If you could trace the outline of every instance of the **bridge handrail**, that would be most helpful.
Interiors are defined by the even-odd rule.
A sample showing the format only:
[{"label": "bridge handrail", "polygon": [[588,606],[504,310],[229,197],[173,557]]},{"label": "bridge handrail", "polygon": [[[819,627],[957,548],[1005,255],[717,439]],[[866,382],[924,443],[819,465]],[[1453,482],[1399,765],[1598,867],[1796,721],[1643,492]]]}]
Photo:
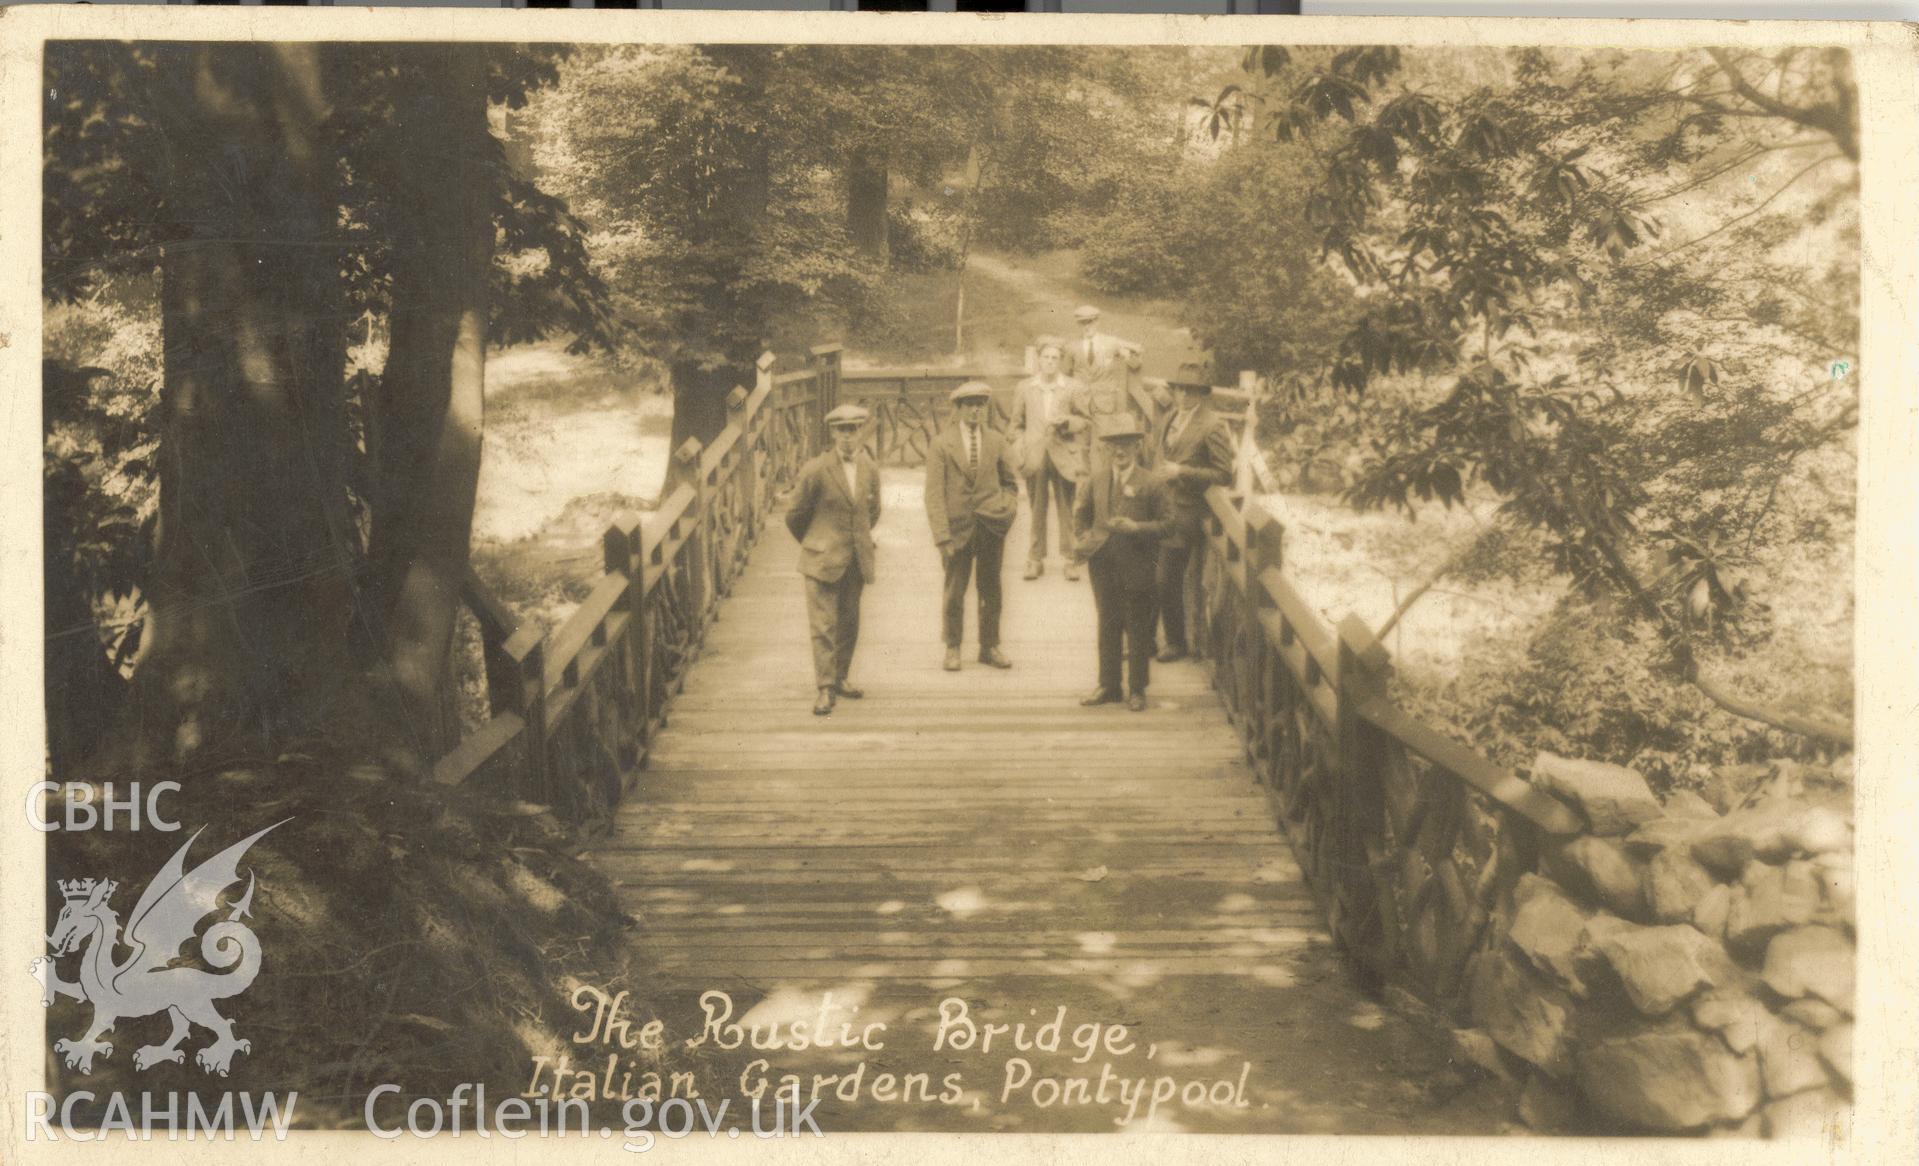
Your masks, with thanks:
[{"label": "bridge handrail", "polygon": [[1217,486],[1208,492],[1207,539],[1192,640],[1212,663],[1213,679],[1259,780],[1271,792],[1279,819],[1335,936],[1369,978],[1404,988],[1429,1005],[1452,1010],[1461,1000],[1467,964],[1499,895],[1510,889],[1552,839],[1580,833],[1580,819],[1562,803],[1402,708],[1386,692],[1391,663],[1366,623],[1350,615],[1335,628],[1317,614],[1284,568],[1282,526],[1258,499]]},{"label": "bridge handrail", "polygon": [[545,636],[521,624],[472,571],[463,582],[462,598],[479,625],[487,676],[489,719],[437,762],[433,777],[441,783],[474,786],[586,817],[611,807],[628,789],[724,598],[745,566],[747,554],[770,518],[781,487],[821,446],[824,414],[838,401],[840,347],[828,344],[812,350],[806,369],[775,373],[772,354],[760,358],[754,389],[737,388],[728,396],[729,422],[707,446],[690,439],[674,452],[670,487],[653,513],[616,519],[602,536],[606,567],[574,613]]}]

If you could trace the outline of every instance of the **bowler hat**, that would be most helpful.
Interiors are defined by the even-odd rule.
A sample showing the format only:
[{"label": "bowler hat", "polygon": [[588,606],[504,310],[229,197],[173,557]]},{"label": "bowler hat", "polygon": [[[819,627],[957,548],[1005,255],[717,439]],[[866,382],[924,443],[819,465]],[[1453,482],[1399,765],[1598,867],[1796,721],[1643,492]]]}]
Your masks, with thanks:
[{"label": "bowler hat", "polygon": [[1129,414],[1122,414],[1102,427],[1099,433],[1100,440],[1107,441],[1139,440],[1145,438],[1145,432]]},{"label": "bowler hat", "polygon": [[986,382],[976,380],[963,383],[952,390],[949,395],[949,400],[955,404],[970,400],[989,400],[993,390]]},{"label": "bowler hat", "polygon": [[1211,396],[1214,387],[1209,383],[1202,381],[1181,381],[1179,382],[1167,382],[1172,389],[1191,392],[1204,396]]},{"label": "bowler hat", "polygon": [[863,407],[852,404],[843,404],[828,412],[824,419],[826,425],[833,428],[848,427],[856,427],[864,424],[869,419],[870,413]]}]

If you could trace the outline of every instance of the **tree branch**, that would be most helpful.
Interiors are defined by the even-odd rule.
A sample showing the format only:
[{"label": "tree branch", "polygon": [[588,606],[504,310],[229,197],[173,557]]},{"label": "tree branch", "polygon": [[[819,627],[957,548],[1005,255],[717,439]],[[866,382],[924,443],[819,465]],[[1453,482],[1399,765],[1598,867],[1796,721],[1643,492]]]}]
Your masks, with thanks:
[{"label": "tree branch", "polygon": [[1707,48],[1708,52],[1726,75],[1735,93],[1765,113],[1829,134],[1850,160],[1859,161],[1859,147],[1856,127],[1852,125],[1839,105],[1820,105],[1807,108],[1789,105],[1759,90],[1746,79],[1729,53],[1719,48]]}]

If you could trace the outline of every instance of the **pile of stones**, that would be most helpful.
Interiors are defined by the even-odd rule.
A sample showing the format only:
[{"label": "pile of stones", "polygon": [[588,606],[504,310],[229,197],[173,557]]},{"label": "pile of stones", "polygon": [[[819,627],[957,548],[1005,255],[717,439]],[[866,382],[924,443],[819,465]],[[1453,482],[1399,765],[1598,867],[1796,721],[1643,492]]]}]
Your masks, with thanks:
[{"label": "pile of stones", "polygon": [[1786,761],[1724,769],[1704,792],[1679,791],[1660,802],[1640,775],[1628,768],[1540,754],[1530,780],[1581,813],[1588,831],[1547,845],[1536,872],[1525,875],[1496,913],[1467,975],[1470,1027],[1453,1032],[1455,1055],[1517,1084],[1521,1120],[1541,1130],[1841,1136],[1850,1111],[1856,938],[1850,757],[1825,770]]}]

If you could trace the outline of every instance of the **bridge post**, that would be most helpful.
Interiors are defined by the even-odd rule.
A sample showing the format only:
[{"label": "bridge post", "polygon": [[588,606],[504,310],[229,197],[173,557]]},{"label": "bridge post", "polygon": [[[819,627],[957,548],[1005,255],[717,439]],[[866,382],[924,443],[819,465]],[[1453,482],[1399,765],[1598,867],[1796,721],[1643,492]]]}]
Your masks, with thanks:
[{"label": "bridge post", "polygon": [[1235,492],[1244,498],[1254,492],[1255,476],[1252,465],[1253,453],[1256,449],[1258,388],[1259,376],[1255,370],[1240,370],[1238,388],[1247,395],[1239,443],[1235,451]]},{"label": "bridge post", "polygon": [[[755,426],[757,418],[747,416],[745,408],[751,396],[744,387],[736,387],[727,398],[730,425],[738,429],[739,436],[735,444],[737,463],[734,472],[739,478],[738,496],[742,512],[739,516],[742,555],[751,547],[761,531],[762,522]],[[764,362],[770,358],[769,353],[761,357]]]},{"label": "bridge post", "polygon": [[635,696],[637,722],[631,735],[635,745],[634,756],[619,758],[626,772],[635,774],[650,744],[649,735],[652,722],[650,671],[649,633],[645,619],[646,581],[645,565],[638,560],[643,544],[643,527],[638,519],[624,524],[617,522],[609,526],[603,537],[606,572],[626,575],[628,588],[620,606],[629,614],[625,646],[629,657],[626,679]]},{"label": "bridge post", "polygon": [[683,551],[687,558],[689,585],[689,607],[696,634],[707,622],[710,550],[710,525],[707,520],[708,485],[702,467],[703,445],[695,438],[690,437],[674,452],[674,460],[694,491],[694,497],[683,519],[688,530],[687,543]]},{"label": "bridge post", "polygon": [[813,420],[813,432],[809,436],[808,449],[813,452],[823,449],[824,415],[840,405],[841,370],[844,346],[836,343],[814,346],[809,353],[809,366],[818,374],[815,390],[820,412]]},{"label": "bridge post", "polygon": [[1383,696],[1387,655],[1364,622],[1350,614],[1338,625],[1338,659],[1335,686],[1337,719],[1338,823],[1335,831],[1339,861],[1334,865],[1343,873],[1335,892],[1348,949],[1375,972],[1384,974],[1383,945],[1390,941],[1383,931],[1376,900],[1378,892],[1371,874],[1373,863],[1383,852],[1385,816],[1383,768],[1385,761],[1377,735],[1359,713],[1369,701]]}]

